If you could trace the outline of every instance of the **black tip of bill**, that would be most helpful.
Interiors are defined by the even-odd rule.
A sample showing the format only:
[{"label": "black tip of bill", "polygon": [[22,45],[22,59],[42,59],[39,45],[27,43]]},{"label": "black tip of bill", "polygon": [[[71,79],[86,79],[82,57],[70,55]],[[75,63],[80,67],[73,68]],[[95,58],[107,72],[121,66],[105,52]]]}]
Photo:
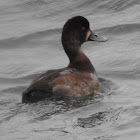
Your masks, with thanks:
[{"label": "black tip of bill", "polygon": [[99,36],[95,34],[91,31],[91,34],[88,39],[89,41],[93,41],[104,42],[108,40],[108,38],[100,36]]}]

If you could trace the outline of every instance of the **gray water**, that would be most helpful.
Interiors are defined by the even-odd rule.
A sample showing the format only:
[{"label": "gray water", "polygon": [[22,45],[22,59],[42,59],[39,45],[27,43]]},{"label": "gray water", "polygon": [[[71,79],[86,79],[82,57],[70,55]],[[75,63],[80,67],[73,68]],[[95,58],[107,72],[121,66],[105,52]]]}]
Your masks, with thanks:
[{"label": "gray water", "polygon": [[[138,0],[80,0],[72,0],[66,1],[60,0],[56,1],[52,0],[4,0],[0,2],[0,140],[75,140],[140,140],[140,47],[140,1]],[[22,93],[37,75],[49,69],[59,68],[67,66],[68,62],[68,58],[64,52],[61,43],[61,34],[62,28],[66,20],[77,15],[85,16],[90,21],[91,27],[97,34],[105,36],[110,39],[106,42],[102,43],[96,42],[87,42],[81,47],[93,64],[98,74],[100,82],[100,87],[99,92],[95,95],[91,95],[87,97],[75,99],[71,99],[67,101],[55,101],[55,99],[47,99],[44,101],[32,104],[25,104],[21,103]]]}]

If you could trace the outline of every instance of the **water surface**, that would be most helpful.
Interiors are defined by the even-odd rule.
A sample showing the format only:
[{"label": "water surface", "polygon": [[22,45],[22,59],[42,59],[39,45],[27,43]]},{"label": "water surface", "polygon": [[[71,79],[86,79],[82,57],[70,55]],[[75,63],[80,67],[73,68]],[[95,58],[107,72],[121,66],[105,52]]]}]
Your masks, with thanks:
[{"label": "water surface", "polygon": [[[54,140],[58,139],[65,140],[123,140],[139,140],[140,136],[140,70],[140,15],[140,4],[139,0],[97,0],[79,0],[75,1],[73,0],[65,1],[61,0],[57,1],[51,0],[6,0],[0,2],[0,139],[7,140],[17,140],[21,139],[28,140]],[[109,38],[109,41],[103,43],[95,42],[87,42],[81,47],[93,64],[98,74],[100,82],[100,87],[99,91],[96,95],[92,95],[82,98],[65,101],[57,101],[54,99],[47,99],[44,101],[33,104],[22,104],[21,101],[22,93],[33,79],[39,74],[49,69],[59,68],[67,66],[68,62],[68,58],[64,52],[61,43],[61,34],[62,28],[66,20],[77,15],[85,16],[90,21],[91,27],[97,34],[105,36]]]}]

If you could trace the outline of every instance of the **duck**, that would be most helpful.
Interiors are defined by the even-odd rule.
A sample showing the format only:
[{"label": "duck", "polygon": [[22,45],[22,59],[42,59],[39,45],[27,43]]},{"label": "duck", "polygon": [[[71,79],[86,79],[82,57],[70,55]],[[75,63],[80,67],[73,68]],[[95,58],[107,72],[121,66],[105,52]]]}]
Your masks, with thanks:
[{"label": "duck", "polygon": [[61,41],[65,52],[69,59],[69,63],[67,67],[59,69],[48,70],[33,80],[30,85],[22,94],[22,102],[25,103],[33,103],[44,100],[45,99],[53,96],[54,97],[76,97],[88,95],[92,94],[97,92],[99,88],[99,81],[94,67],[89,59],[84,53],[81,48],[82,44],[88,41],[94,41],[103,42],[107,40],[105,37],[100,37],[93,32],[90,28],[90,26],[89,22],[85,17],[81,16],[77,16],[70,18],[64,25],[62,31]]}]

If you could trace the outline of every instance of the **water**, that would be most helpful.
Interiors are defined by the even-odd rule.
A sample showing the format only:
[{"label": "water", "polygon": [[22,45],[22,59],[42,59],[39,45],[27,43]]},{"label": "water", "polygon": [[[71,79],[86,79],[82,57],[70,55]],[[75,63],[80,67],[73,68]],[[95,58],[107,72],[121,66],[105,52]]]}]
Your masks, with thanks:
[{"label": "water", "polygon": [[[65,1],[61,0],[57,1],[51,0],[6,0],[0,2],[0,139],[5,140],[17,140],[21,139],[28,140],[54,140],[58,139],[77,140],[135,140],[139,140],[140,136],[140,70],[140,51],[139,47],[140,41],[140,4],[139,0],[86,0],[88,1],[80,0],[73,0]],[[77,15],[85,16],[90,21],[91,27],[97,34],[103,35],[109,38],[109,41],[103,43],[95,42],[88,42],[83,45],[82,48],[85,53],[90,59],[94,66],[98,74],[100,82],[100,91],[95,95],[91,95],[84,98],[74,99],[63,101],[55,101],[54,99],[50,99],[34,104],[22,104],[21,102],[22,92],[37,75],[49,69],[65,67],[68,63],[68,59],[64,52],[60,41],[62,28],[67,19]]]}]

